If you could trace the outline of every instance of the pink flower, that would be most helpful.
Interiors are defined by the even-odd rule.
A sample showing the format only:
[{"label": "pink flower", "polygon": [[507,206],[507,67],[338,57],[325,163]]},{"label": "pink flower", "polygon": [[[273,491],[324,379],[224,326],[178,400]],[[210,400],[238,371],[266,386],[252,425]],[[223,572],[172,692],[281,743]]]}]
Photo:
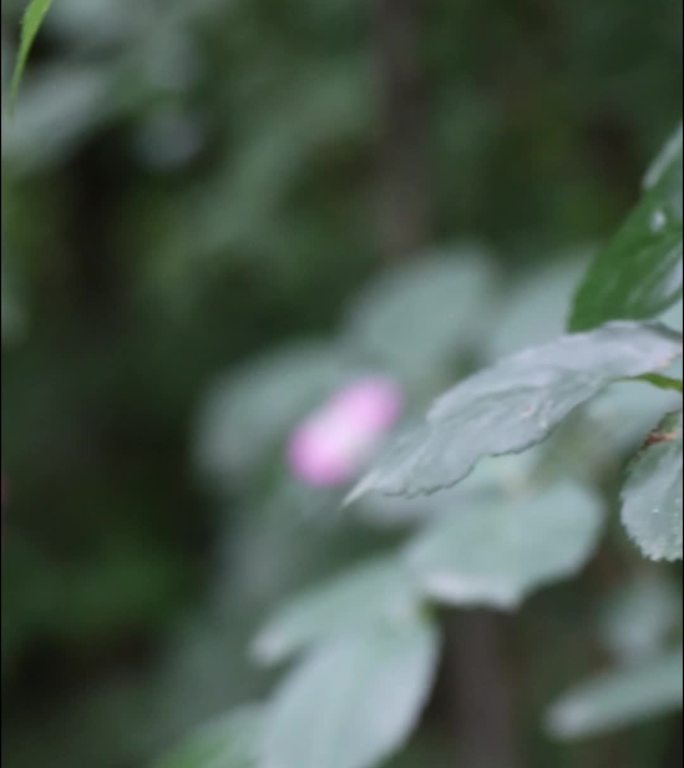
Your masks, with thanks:
[{"label": "pink flower", "polygon": [[347,483],[355,477],[398,419],[402,411],[403,397],[400,388],[390,379],[379,377],[360,379],[338,391],[318,410],[305,419],[294,431],[289,441],[287,453],[289,467],[295,476],[308,485],[316,487],[336,487]]}]

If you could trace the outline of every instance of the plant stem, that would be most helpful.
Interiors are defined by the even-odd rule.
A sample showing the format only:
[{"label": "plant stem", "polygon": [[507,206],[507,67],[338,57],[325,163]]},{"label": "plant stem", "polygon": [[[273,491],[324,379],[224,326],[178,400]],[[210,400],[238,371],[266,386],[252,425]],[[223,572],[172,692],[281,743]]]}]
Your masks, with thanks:
[{"label": "plant stem", "polygon": [[450,619],[447,630],[448,644],[448,667],[450,676],[456,735],[458,742],[458,764],[472,768],[515,768],[518,759],[514,736],[514,723],[511,690],[505,663],[500,646],[500,630],[498,617],[491,613],[482,611],[459,614]]},{"label": "plant stem", "polygon": [[386,261],[413,255],[425,247],[429,237],[429,202],[426,154],[426,130],[424,88],[419,49],[421,12],[424,7],[422,0],[378,0],[376,8],[376,51],[381,109],[381,132],[379,144],[379,224],[380,242]]}]

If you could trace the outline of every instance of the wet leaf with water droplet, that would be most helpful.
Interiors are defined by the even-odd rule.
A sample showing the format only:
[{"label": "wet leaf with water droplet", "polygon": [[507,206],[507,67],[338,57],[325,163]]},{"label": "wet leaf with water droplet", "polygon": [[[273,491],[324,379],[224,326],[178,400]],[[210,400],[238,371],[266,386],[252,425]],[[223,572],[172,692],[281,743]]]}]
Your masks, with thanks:
[{"label": "wet leaf with water droplet", "polygon": [[409,496],[429,493],[454,485],[465,478],[481,458],[521,452],[545,439],[555,427],[575,409],[598,394],[614,381],[664,369],[681,354],[681,336],[660,326],[631,323],[614,323],[589,333],[565,336],[549,344],[519,353],[464,381],[439,399],[433,407],[426,421],[411,433],[402,436],[348,497],[350,502],[370,491]]},{"label": "wet leaf with water droplet", "polygon": [[590,329],[611,320],[626,319],[646,319],[658,316],[682,298],[683,217],[682,212],[682,136],[680,127],[678,135],[669,142],[647,175],[645,183],[645,195],[616,237],[590,268],[576,296],[570,324],[571,329],[577,331]]}]

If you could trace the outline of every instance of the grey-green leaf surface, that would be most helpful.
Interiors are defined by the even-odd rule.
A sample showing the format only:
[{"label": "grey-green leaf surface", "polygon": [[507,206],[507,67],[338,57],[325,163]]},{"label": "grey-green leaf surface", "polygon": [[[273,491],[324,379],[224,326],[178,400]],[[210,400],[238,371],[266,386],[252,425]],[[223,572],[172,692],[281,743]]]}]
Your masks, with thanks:
[{"label": "grey-green leaf surface", "polygon": [[540,586],[575,574],[586,562],[594,550],[602,527],[602,509],[596,497],[580,486],[568,485],[555,487],[534,497],[513,500],[502,497],[487,498],[479,503],[454,509],[431,525],[406,551],[406,560],[427,595],[441,602],[459,606],[490,606],[503,609],[514,609],[532,591]]},{"label": "grey-green leaf surface", "polygon": [[616,237],[596,260],[588,272],[576,296],[570,326],[572,330],[586,330],[615,319],[646,319],[658,316],[682,298],[682,246],[683,226],[682,203],[682,132],[680,127],[678,135],[669,142],[647,176],[645,195]]},{"label": "grey-green leaf surface", "polygon": [[619,730],[645,720],[681,709],[683,693],[682,688],[682,650],[657,657],[606,675],[582,685],[561,699],[551,710],[548,720],[549,731],[557,738],[567,740],[581,739]]},{"label": "grey-green leaf surface", "polygon": [[274,617],[257,638],[254,648],[255,656],[264,663],[278,663],[294,653],[315,643],[367,628],[372,624],[404,622],[419,609],[420,591],[401,561],[393,558],[379,558],[353,569],[334,580],[310,591],[287,604]]},{"label": "grey-green leaf surface", "polygon": [[681,335],[660,326],[626,322],[610,324],[589,333],[564,336],[549,344],[519,353],[464,381],[439,399],[428,414],[427,421],[412,432],[400,437],[375,467],[354,489],[347,500],[352,501],[370,491],[407,496],[428,493],[454,485],[467,476],[481,458],[520,452],[544,440],[558,424],[576,408],[600,393],[612,382],[666,369],[681,353]]},{"label": "grey-green leaf surface", "polygon": [[636,541],[646,556],[654,560],[680,561],[683,555],[682,488],[683,477],[682,462],[683,449],[682,436],[682,411],[667,417],[650,437],[646,446],[630,466],[622,495],[622,513],[623,521],[632,538]]},{"label": "grey-green leaf surface", "polygon": [[259,708],[239,710],[203,728],[183,746],[159,763],[156,768],[257,768],[263,734],[263,714]]},{"label": "grey-green leaf surface", "polygon": [[31,0],[25,11],[22,23],[20,45],[11,85],[10,104],[15,103],[19,88],[33,44],[43,22],[52,4],[52,0]]},{"label": "grey-green leaf surface", "polygon": [[267,724],[264,759],[259,768],[370,768],[383,762],[401,749],[417,722],[430,690],[438,657],[438,633],[428,620],[414,617],[400,624],[379,626],[343,639],[324,648],[308,659],[288,677],[275,697]]},{"label": "grey-green leaf surface", "polygon": [[476,246],[460,246],[416,260],[383,274],[368,287],[352,305],[344,331],[344,339],[359,356],[410,382],[438,373],[447,373],[455,358],[480,340],[485,332],[480,307],[494,299],[494,273],[489,255]]}]

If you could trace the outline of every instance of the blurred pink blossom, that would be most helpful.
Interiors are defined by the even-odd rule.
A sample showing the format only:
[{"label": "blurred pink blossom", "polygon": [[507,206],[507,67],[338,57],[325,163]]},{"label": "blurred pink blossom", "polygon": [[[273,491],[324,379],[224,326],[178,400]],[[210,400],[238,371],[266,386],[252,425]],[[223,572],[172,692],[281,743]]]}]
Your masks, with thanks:
[{"label": "blurred pink blossom", "polygon": [[294,431],[289,441],[287,455],[289,466],[295,476],[308,485],[316,487],[334,487],[345,484],[354,478],[399,418],[403,405],[403,395],[398,385],[390,379],[382,377],[372,377],[359,380],[338,391],[318,410],[305,419]]}]

